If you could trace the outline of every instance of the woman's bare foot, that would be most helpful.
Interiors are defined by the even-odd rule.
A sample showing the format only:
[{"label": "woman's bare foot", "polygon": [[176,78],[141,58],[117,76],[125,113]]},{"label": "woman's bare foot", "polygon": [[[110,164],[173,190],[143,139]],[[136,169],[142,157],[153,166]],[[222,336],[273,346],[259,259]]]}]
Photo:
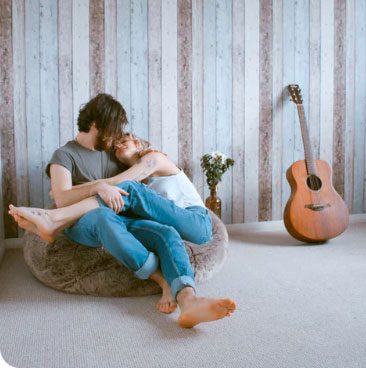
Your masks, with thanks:
[{"label": "woman's bare foot", "polygon": [[171,293],[169,286],[165,287],[163,287],[162,296],[161,298],[156,305],[156,309],[160,312],[164,313],[169,314],[175,311],[177,307],[177,304],[174,299]]},{"label": "woman's bare foot", "polygon": [[213,321],[221,319],[232,314],[236,308],[236,304],[235,301],[229,298],[217,299],[198,297],[194,294],[186,295],[178,295],[179,306],[181,310],[181,314],[178,320],[179,326],[186,328],[191,328],[200,323]]},{"label": "woman's bare foot", "polygon": [[156,305],[156,309],[160,312],[168,314],[174,312],[177,307],[177,304],[173,297],[171,293],[171,290],[169,286],[160,269],[158,269],[149,277],[153,280],[162,288],[162,296],[161,298]]},{"label": "woman's bare foot", "polygon": [[[21,227],[38,235],[43,239],[49,242],[53,242],[55,239],[56,233],[61,229],[63,224],[54,219],[52,215],[52,210],[46,210],[37,208],[25,207],[16,207],[12,205],[9,205],[9,214],[12,215],[19,225]],[[35,226],[31,226],[29,223],[33,224]]]}]

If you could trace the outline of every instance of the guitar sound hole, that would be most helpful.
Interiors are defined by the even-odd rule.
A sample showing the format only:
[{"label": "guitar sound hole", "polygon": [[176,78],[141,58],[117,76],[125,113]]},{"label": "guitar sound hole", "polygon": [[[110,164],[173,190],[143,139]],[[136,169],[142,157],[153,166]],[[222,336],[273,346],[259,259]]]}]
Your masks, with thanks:
[{"label": "guitar sound hole", "polygon": [[320,178],[315,175],[310,175],[307,179],[307,184],[310,189],[315,191],[320,189],[322,185]]}]

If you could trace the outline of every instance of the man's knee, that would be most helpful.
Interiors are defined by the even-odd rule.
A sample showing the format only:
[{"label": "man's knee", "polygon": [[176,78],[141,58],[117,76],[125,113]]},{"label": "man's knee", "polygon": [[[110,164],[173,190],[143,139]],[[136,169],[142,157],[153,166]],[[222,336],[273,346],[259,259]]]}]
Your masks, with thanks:
[{"label": "man's knee", "polygon": [[83,217],[83,219],[89,222],[94,223],[100,223],[106,221],[116,214],[114,212],[111,208],[107,207],[98,207],[86,213]]}]

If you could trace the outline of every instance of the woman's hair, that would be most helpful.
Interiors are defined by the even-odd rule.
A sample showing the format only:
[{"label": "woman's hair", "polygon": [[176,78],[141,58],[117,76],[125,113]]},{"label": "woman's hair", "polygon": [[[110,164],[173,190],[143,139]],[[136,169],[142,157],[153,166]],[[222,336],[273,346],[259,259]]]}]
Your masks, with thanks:
[{"label": "woman's hair", "polygon": [[138,141],[141,145],[143,150],[150,148],[151,146],[150,142],[149,142],[138,137],[132,133],[131,132],[127,132],[122,135],[121,140],[122,141],[127,138],[133,140]]},{"label": "woman's hair", "polygon": [[128,123],[126,112],[122,105],[115,99],[110,94],[100,93],[93,98],[87,103],[81,106],[77,121],[79,132],[89,132],[90,128],[94,121],[99,132],[101,138],[115,138],[120,137],[123,133],[123,129]]}]

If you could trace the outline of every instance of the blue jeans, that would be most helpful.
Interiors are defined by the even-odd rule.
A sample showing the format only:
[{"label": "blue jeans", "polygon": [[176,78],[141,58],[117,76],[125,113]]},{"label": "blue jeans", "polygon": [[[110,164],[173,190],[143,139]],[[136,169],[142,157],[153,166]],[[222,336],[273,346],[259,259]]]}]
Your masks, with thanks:
[{"label": "blue jeans", "polygon": [[116,214],[97,196],[100,207],[89,212],[83,216],[72,226],[64,230],[65,235],[71,239],[83,245],[94,247],[103,246],[138,278],[143,279],[149,278],[159,267],[159,258],[162,272],[170,287],[175,300],[179,291],[186,286],[190,286],[195,289],[194,276],[186,249],[181,238],[200,244],[207,242],[212,236],[211,217],[206,208],[195,206],[185,209],[176,206],[174,202],[163,197],[142,183],[131,181],[126,181],[117,185],[128,192],[130,196],[123,196],[125,204],[122,213]]}]

